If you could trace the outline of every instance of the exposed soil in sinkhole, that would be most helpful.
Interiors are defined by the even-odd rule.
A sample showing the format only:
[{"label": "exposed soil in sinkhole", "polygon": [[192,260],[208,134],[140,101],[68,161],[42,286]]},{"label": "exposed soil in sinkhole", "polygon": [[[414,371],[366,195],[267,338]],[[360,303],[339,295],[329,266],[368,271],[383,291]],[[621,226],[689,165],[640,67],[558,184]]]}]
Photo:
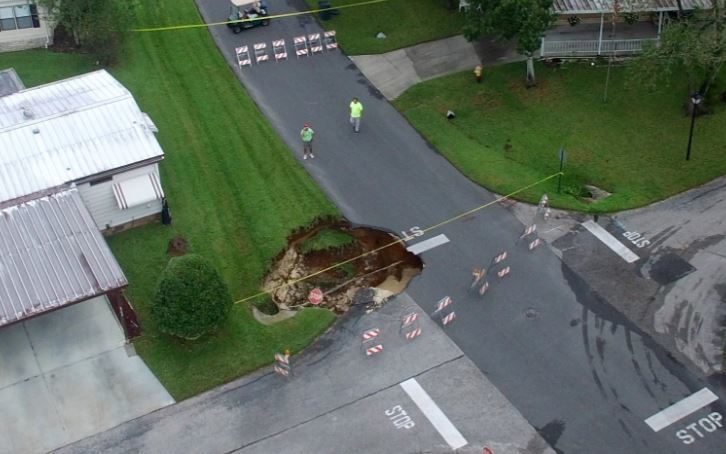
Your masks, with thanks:
[{"label": "exposed soil in sinkhole", "polygon": [[327,218],[317,220],[311,225],[293,232],[288,238],[288,247],[275,258],[269,272],[263,281],[263,288],[269,292],[271,300],[257,307],[264,312],[273,313],[280,309],[287,309],[309,305],[308,296],[312,288],[320,288],[325,296],[320,306],[332,309],[338,313],[346,312],[353,305],[381,305],[390,297],[403,291],[411,279],[421,272],[423,264],[418,256],[407,251],[405,243],[391,233],[371,228],[353,226],[345,220]]}]

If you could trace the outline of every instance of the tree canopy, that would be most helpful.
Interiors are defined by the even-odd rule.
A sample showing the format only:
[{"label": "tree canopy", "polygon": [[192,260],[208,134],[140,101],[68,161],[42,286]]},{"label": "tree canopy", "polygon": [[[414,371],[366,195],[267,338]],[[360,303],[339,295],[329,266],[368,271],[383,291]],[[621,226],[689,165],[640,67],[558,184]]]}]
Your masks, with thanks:
[{"label": "tree canopy", "polygon": [[552,0],[470,0],[470,6],[466,14],[466,22],[464,28],[464,33],[468,40],[472,40],[484,35],[492,35],[505,40],[516,39],[518,52],[527,57],[527,85],[535,85],[535,79],[533,61],[533,54],[541,46],[541,39],[546,31],[554,22],[556,17],[552,11]]},{"label": "tree canopy", "polygon": [[40,5],[46,7],[50,19],[70,33],[77,47],[93,55],[101,62],[105,64],[113,61],[133,20],[134,1],[118,0],[38,0]]},{"label": "tree canopy", "polygon": [[690,14],[680,13],[678,18],[667,25],[663,30],[658,44],[648,46],[633,67],[638,79],[649,85],[654,85],[670,80],[679,75],[686,78],[690,93],[698,92],[703,95],[708,95],[711,88],[722,73],[726,59],[726,0],[713,0],[713,9],[697,10]]}]

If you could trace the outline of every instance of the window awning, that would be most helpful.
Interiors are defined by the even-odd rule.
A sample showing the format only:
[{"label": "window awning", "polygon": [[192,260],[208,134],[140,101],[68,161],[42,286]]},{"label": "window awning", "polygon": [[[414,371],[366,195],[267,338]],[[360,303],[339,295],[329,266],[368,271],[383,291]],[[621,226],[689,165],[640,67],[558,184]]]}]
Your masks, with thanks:
[{"label": "window awning", "polygon": [[117,204],[120,209],[126,209],[153,201],[162,199],[164,195],[158,176],[155,172],[126,180],[113,184],[113,189]]}]

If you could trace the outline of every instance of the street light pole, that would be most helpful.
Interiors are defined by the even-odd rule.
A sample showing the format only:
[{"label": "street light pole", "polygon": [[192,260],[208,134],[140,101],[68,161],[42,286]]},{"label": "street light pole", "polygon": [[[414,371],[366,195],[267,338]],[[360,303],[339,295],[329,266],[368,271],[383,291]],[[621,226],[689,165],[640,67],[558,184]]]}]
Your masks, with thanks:
[{"label": "street light pole", "polygon": [[695,120],[697,107],[702,102],[702,96],[698,93],[694,93],[691,98],[692,106],[692,112],[690,129],[687,149],[686,160],[690,160],[691,149]]}]

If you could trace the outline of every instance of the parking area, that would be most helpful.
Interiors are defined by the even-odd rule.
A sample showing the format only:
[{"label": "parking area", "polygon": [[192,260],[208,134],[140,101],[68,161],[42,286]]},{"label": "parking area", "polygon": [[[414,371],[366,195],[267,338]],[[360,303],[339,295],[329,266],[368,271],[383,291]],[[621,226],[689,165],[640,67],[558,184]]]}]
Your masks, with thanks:
[{"label": "parking area", "polygon": [[0,329],[0,409],[0,425],[3,429],[3,442],[0,446],[0,453],[39,453],[48,451],[105,430],[164,406],[174,401],[142,361],[125,342],[124,334],[105,297],[101,296]]}]

